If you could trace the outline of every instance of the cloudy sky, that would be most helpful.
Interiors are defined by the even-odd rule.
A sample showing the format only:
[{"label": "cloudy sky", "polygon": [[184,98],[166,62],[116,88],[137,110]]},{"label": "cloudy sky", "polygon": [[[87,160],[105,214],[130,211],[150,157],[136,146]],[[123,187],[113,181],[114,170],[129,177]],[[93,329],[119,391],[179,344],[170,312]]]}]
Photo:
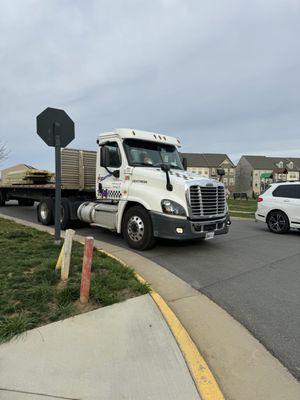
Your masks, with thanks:
[{"label": "cloudy sky", "polygon": [[159,132],[180,137],[184,144],[184,151],[197,152],[226,152],[236,161],[241,154],[291,155],[300,156],[300,0],[225,0],[32,0],[0,0],[0,141],[5,141],[11,152],[3,167],[22,161],[40,167],[53,168],[53,149],[47,147],[36,135],[35,116],[48,106],[65,109],[76,123],[76,138],[71,147],[94,149],[97,134],[119,127],[129,127]]}]

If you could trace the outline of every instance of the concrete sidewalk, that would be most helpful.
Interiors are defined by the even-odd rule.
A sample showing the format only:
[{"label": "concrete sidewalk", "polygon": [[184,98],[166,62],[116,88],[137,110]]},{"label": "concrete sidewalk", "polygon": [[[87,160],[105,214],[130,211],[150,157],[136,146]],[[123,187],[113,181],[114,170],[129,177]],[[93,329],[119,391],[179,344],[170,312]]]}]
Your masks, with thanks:
[{"label": "concrete sidewalk", "polygon": [[19,339],[0,346],[0,400],[39,400],[47,398],[53,399],[112,400],[124,399],[137,400],[145,399],[166,400],[199,400],[200,398],[182,355],[172,334],[162,315],[150,295],[145,295],[115,305],[103,308],[30,331]]}]

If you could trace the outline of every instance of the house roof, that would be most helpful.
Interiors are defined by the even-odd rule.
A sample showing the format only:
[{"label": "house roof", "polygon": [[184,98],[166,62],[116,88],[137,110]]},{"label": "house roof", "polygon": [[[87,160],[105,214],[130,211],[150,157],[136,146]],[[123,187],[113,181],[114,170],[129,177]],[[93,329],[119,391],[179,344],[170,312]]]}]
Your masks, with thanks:
[{"label": "house roof", "polygon": [[[279,168],[280,168],[278,163],[283,162],[283,167],[286,168],[291,171],[300,170],[300,158],[273,157],[262,156],[252,155],[244,155],[243,157],[249,162],[253,169],[264,170],[273,170]],[[293,168],[290,168],[289,165],[290,162],[293,162]]]},{"label": "house roof", "polygon": [[234,164],[226,154],[212,153],[181,153],[182,156],[187,159],[187,163],[189,167],[218,167],[222,164],[224,160],[228,160],[233,168]]}]

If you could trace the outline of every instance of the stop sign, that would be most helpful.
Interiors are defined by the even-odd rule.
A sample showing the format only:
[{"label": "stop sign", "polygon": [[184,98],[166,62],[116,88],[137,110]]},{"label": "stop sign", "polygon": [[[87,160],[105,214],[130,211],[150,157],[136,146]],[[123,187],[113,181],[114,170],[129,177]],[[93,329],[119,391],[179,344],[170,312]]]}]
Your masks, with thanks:
[{"label": "stop sign", "polygon": [[[56,146],[65,147],[74,139],[75,135],[74,127],[74,123],[64,110],[57,109],[48,107],[43,112],[38,115],[36,119],[37,125],[37,133],[44,141],[48,146]],[[59,143],[56,143],[56,139],[59,135]]]}]

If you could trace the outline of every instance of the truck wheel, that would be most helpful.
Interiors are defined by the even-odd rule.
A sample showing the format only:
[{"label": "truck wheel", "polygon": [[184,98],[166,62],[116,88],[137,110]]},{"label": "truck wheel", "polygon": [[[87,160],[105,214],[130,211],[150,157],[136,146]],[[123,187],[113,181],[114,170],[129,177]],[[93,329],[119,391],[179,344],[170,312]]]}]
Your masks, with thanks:
[{"label": "truck wheel", "polygon": [[37,208],[37,215],[38,221],[42,223],[44,225],[52,225],[54,221],[53,202],[51,199],[45,199],[40,202]]},{"label": "truck wheel", "polygon": [[70,216],[69,203],[67,199],[66,198],[62,198],[61,203],[61,229],[65,230],[66,229],[69,227],[70,223]]},{"label": "truck wheel", "polygon": [[5,195],[3,191],[0,191],[0,207],[6,206],[5,205],[6,198]]},{"label": "truck wheel", "polygon": [[270,231],[274,233],[280,234],[288,232],[290,228],[288,216],[283,212],[281,211],[273,211],[271,212],[270,212],[267,218],[267,224]]},{"label": "truck wheel", "polygon": [[150,248],[154,246],[156,240],[153,235],[153,231],[152,222],[150,217],[147,211],[141,206],[135,206],[128,209],[125,214],[123,218],[122,225],[122,232],[127,243],[131,248],[138,250],[145,250]]},{"label": "truck wheel", "polygon": [[30,199],[18,199],[18,202],[19,206],[33,206],[34,204],[34,200]]}]

